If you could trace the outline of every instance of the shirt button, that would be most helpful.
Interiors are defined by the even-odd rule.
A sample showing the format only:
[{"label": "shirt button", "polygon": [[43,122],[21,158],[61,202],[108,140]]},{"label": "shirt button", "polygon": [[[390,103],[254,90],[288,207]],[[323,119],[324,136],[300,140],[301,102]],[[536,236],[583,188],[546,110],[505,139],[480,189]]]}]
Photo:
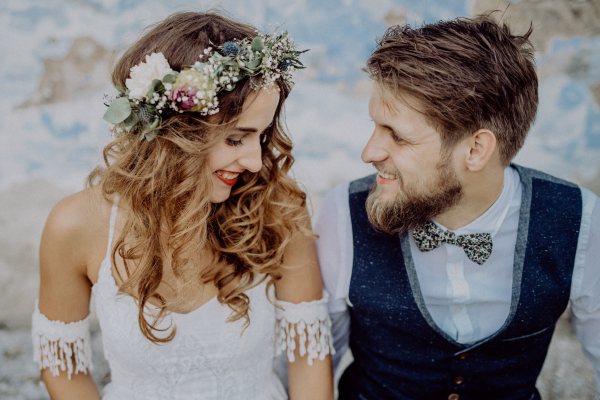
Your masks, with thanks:
[{"label": "shirt button", "polygon": [[461,397],[457,394],[455,393],[448,395],[448,400],[459,400],[460,398]]},{"label": "shirt button", "polygon": [[462,307],[460,306],[455,306],[454,308],[454,312],[456,313],[460,313],[462,309]]},{"label": "shirt button", "polygon": [[453,379],[453,383],[456,385],[462,385],[460,384],[464,383],[464,378],[462,376],[458,376]]},{"label": "shirt button", "polygon": [[452,268],[452,272],[456,274],[458,274],[459,270],[460,269],[456,266],[453,266]]},{"label": "shirt button", "polygon": [[470,355],[467,353],[463,353],[461,354],[457,357],[461,360],[467,359],[466,358]]}]

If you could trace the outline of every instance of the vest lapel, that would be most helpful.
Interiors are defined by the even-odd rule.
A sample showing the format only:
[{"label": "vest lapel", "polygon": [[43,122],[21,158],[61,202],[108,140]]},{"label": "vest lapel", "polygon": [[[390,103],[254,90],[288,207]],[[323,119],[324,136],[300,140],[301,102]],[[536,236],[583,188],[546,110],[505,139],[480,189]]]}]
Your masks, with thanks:
[{"label": "vest lapel", "polygon": [[532,194],[531,175],[530,170],[517,166],[517,171],[519,172],[521,180],[522,196],[517,237],[514,259],[511,304],[509,314],[501,328],[492,335],[476,343],[467,345],[459,343],[441,329],[434,321],[426,307],[420,287],[412,256],[408,234],[406,233],[399,235],[400,244],[404,260],[404,265],[408,276],[415,301],[422,315],[432,329],[443,338],[460,349],[456,354],[468,351],[481,345],[493,339],[505,331],[514,318],[520,298],[522,277],[525,256],[528,238],[530,211]]}]

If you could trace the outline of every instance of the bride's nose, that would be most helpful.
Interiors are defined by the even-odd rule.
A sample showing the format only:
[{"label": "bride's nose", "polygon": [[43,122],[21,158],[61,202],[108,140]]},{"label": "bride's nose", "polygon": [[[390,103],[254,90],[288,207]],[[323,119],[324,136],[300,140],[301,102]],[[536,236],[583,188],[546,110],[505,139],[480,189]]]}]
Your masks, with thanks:
[{"label": "bride's nose", "polygon": [[259,138],[259,140],[253,140],[252,142],[245,144],[243,151],[238,161],[241,166],[247,170],[254,173],[258,172],[262,167],[262,151]]}]

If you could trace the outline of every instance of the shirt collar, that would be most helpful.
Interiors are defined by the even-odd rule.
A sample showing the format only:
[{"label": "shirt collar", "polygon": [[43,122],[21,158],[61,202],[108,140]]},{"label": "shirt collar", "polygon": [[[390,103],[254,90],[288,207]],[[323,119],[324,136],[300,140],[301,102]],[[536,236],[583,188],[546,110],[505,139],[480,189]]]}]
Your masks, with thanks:
[{"label": "shirt collar", "polygon": [[[475,220],[463,227],[451,231],[458,235],[463,235],[477,233],[490,233],[493,238],[502,225],[510,207],[514,196],[519,187],[520,181],[518,173],[513,167],[507,167],[504,171],[504,177],[503,188],[501,193],[497,200],[493,203],[491,207]],[[450,230],[439,223],[432,221],[437,226],[445,230]]]}]

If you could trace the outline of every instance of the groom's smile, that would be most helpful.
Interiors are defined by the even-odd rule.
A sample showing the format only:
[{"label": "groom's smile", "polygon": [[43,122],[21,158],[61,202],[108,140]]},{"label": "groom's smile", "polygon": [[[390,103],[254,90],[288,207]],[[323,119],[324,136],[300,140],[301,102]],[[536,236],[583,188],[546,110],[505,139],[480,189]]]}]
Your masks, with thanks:
[{"label": "groom's smile", "polygon": [[373,164],[378,173],[376,177],[377,185],[372,189],[367,199],[367,210],[371,223],[379,229],[389,233],[397,233],[411,229],[446,211],[459,202],[462,195],[462,188],[453,163],[450,150],[443,150],[440,134],[427,121],[423,113],[418,108],[418,102],[409,96],[397,96],[375,84],[369,103],[369,112],[375,124],[375,129],[361,155],[362,161]]},{"label": "groom's smile", "polygon": [[377,183],[381,190],[380,201],[389,202],[400,192],[404,192],[409,188],[417,192],[429,192],[431,183],[437,180],[438,171],[435,166],[440,162],[441,138],[438,132],[430,126],[421,112],[417,110],[417,102],[411,98],[405,95],[406,102],[398,100],[397,96],[375,84],[369,103],[369,112],[375,125],[374,131],[361,155],[362,160],[367,163],[372,163],[377,170]]},{"label": "groom's smile", "polygon": [[400,177],[398,172],[392,172],[385,164],[381,163],[374,162],[373,165],[378,171],[376,178],[377,183],[380,185],[389,185],[398,188],[399,182]]}]

